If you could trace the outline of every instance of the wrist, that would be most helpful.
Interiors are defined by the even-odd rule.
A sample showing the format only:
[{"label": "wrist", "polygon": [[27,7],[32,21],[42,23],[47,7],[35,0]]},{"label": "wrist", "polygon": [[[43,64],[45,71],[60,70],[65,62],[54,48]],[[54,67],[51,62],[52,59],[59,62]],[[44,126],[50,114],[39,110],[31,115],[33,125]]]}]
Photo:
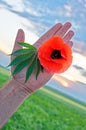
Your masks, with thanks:
[{"label": "wrist", "polygon": [[18,81],[14,78],[10,79],[10,80],[5,86],[0,89],[0,103],[4,101],[8,95],[12,93],[12,92],[16,90],[16,87],[21,95],[22,96],[23,94],[24,98],[31,94],[33,91],[29,88],[26,86],[24,85],[26,84],[23,84]]},{"label": "wrist", "polygon": [[27,86],[23,83],[22,83],[16,79],[14,77],[12,82],[15,82],[19,89],[21,93],[26,95],[27,96],[31,94],[32,92],[33,94],[33,90],[29,87]]},{"label": "wrist", "polygon": [[2,98],[0,100],[0,118],[1,116],[0,121],[0,129],[4,124],[11,116],[22,103],[27,97],[27,95],[28,97],[30,93],[28,90],[28,93],[24,85],[20,83],[13,78],[9,81],[9,82],[0,92],[1,95],[0,96],[2,95]]}]

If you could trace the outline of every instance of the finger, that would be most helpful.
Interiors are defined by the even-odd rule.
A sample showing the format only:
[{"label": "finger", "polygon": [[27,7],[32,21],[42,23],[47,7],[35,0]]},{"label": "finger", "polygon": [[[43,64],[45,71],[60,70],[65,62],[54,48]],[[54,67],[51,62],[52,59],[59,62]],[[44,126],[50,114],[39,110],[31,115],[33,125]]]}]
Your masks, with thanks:
[{"label": "finger", "polygon": [[19,29],[16,37],[15,42],[13,49],[13,51],[15,51],[21,48],[21,45],[17,44],[17,42],[24,42],[25,38],[25,35],[23,30],[21,29]]},{"label": "finger", "polygon": [[71,29],[64,37],[65,38],[63,38],[66,43],[71,40],[72,36],[73,38],[74,33]]},{"label": "finger", "polygon": [[62,25],[63,24],[59,23],[54,26],[41,37],[34,45],[37,47],[38,47],[46,40],[53,36],[62,26]]},{"label": "finger", "polygon": [[[21,48],[23,48],[18,44],[16,43],[19,42],[24,42],[25,36],[24,31],[21,29],[19,29],[17,33],[17,34],[14,45],[13,50],[13,52]],[[11,56],[11,60],[15,59],[14,58],[14,56]],[[15,69],[14,68],[14,67],[15,66],[11,67],[11,70]]]},{"label": "finger", "polygon": [[63,37],[68,30],[71,26],[71,23],[68,22],[66,23],[62,26],[63,27],[58,30],[60,31],[56,31],[58,32],[54,35]]},{"label": "finger", "polygon": [[67,44],[71,47],[73,46],[73,42],[71,41],[70,40]]}]

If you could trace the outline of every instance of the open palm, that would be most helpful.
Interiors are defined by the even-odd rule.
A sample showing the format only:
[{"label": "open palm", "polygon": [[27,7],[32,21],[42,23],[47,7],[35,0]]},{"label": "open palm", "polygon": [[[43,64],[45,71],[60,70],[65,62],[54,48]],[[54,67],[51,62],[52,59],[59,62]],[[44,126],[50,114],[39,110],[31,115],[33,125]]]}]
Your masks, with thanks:
[{"label": "open palm", "polygon": [[[51,78],[53,74],[51,74],[45,70],[42,72],[40,72],[40,73],[37,80],[36,80],[34,72],[32,74],[29,79],[26,83],[24,83],[26,74],[27,67],[25,67],[21,72],[13,76],[14,79],[22,85],[20,86],[24,86],[24,90],[28,92],[29,93],[33,92],[42,86]],[[71,26],[72,25],[68,22],[63,25],[60,23],[57,24],[53,27],[40,38],[35,42],[34,46],[38,48],[44,41],[49,39],[50,37],[55,36],[59,36],[63,38],[65,42],[71,46],[72,46],[72,43],[71,38],[72,38],[74,34],[72,30],[69,30]],[[13,51],[20,49],[22,47],[18,44],[16,43],[18,42],[24,42],[25,36],[24,31],[20,29],[17,34],[17,35],[14,46]],[[14,57],[12,55],[11,59],[13,60]],[[12,70],[15,68],[13,67],[10,69]]]}]

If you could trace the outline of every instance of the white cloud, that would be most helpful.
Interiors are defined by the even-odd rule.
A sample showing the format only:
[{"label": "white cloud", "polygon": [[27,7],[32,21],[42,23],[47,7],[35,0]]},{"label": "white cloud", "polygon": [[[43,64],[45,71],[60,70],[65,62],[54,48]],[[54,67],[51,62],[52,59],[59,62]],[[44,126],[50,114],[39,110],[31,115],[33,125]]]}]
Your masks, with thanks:
[{"label": "white cloud", "polygon": [[[28,21],[24,18],[20,17],[17,15],[7,10],[4,9],[0,11],[0,50],[2,50],[7,53],[11,53],[13,46],[16,34],[18,29],[21,28],[25,31],[26,39],[27,42],[34,43],[38,38],[38,36],[34,33],[36,32],[31,30],[34,30],[35,27],[34,24],[30,23],[32,22],[28,20]],[[23,24],[27,25],[28,27],[28,29],[23,26]]]},{"label": "white cloud", "polygon": [[73,40],[74,44],[73,43],[73,48],[74,52],[77,52],[85,56],[86,56],[86,43],[81,41]]},{"label": "white cloud", "polygon": [[2,0],[5,2],[9,5],[12,6],[12,9],[20,12],[23,12],[24,8],[24,6],[22,0],[16,0],[18,1],[10,0]]},{"label": "white cloud", "polygon": [[62,74],[60,74],[64,77],[65,77],[70,80],[75,82],[76,81],[80,81],[78,82],[85,83],[86,85],[86,77],[82,75],[80,70],[74,67],[73,65],[75,65],[82,68],[84,73],[85,71],[86,73],[86,65],[85,60],[86,62],[86,57],[81,54],[77,53],[74,52],[73,55],[73,62],[71,67],[70,65],[70,67],[67,71]]},{"label": "white cloud", "polygon": [[72,10],[72,9],[71,5],[64,5],[64,9],[67,9],[65,10],[71,12]]},{"label": "white cloud", "polygon": [[81,24],[79,24],[79,23],[72,20],[71,21],[72,25],[74,29],[81,29]]},{"label": "white cloud", "polygon": [[70,80],[75,81],[73,82],[78,81],[86,84],[86,78],[83,74],[82,76],[81,70],[74,67],[75,66],[79,67],[83,69],[83,72],[86,72],[86,61],[85,63],[86,59],[86,47],[85,43],[80,41],[75,41],[74,39],[73,52],[73,62],[69,69],[64,73],[62,74],[60,74]]},{"label": "white cloud", "polygon": [[86,59],[86,56],[83,56],[82,54],[74,52],[73,55],[73,65],[76,65],[82,67],[85,71],[86,69],[86,61],[85,63]]},{"label": "white cloud", "polygon": [[[61,16],[71,17],[72,12],[72,8],[71,5],[64,5],[63,7],[61,6],[56,6],[58,7],[53,10],[49,10],[51,9],[47,7],[46,11],[45,9],[44,12],[46,13],[54,16],[55,14],[57,17],[57,13],[60,17]],[[59,12],[59,13],[58,14],[58,12]]]},{"label": "white cloud", "polygon": [[64,15],[67,17],[71,17],[72,13],[72,9],[71,5],[66,4],[65,6],[64,4]]},{"label": "white cloud", "polygon": [[29,7],[25,9],[26,12],[32,15],[37,16],[41,16],[41,13],[33,8],[31,7]]},{"label": "white cloud", "polygon": [[69,12],[65,12],[65,16],[67,17],[71,17],[71,13]]},{"label": "white cloud", "polygon": [[[39,8],[35,9],[31,3],[29,1],[25,3],[24,2],[23,0],[11,1],[13,0],[2,0],[5,2],[9,5],[13,7],[10,8],[6,5],[4,4],[3,6],[7,8],[15,11],[22,12],[24,11],[32,15],[37,16],[41,16],[41,13],[39,12]],[[1,7],[2,7],[2,6],[1,5]]]},{"label": "white cloud", "polygon": [[86,9],[86,4],[84,4],[84,8]]}]

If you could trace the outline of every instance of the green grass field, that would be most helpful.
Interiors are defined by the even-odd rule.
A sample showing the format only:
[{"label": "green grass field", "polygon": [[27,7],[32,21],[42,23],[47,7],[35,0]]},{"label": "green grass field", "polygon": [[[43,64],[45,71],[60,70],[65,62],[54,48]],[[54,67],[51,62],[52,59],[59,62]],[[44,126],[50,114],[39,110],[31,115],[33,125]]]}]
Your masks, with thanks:
[{"label": "green grass field", "polygon": [[[44,87],[39,90],[26,99],[24,102],[14,114],[4,126],[2,129],[3,130],[86,130],[86,105],[80,103],[70,98],[68,98],[68,96],[63,95],[58,92],[55,92],[51,90],[46,87]],[[4,76],[2,79],[0,76],[0,83],[4,84],[3,82],[7,82],[8,79],[9,81],[10,76],[8,72],[8,78],[4,81],[3,80]],[[3,75],[5,75],[4,73]]]},{"label": "green grass field", "polygon": [[11,75],[9,70],[5,69],[5,68],[0,66],[0,87],[1,87],[10,79],[10,75]]}]

